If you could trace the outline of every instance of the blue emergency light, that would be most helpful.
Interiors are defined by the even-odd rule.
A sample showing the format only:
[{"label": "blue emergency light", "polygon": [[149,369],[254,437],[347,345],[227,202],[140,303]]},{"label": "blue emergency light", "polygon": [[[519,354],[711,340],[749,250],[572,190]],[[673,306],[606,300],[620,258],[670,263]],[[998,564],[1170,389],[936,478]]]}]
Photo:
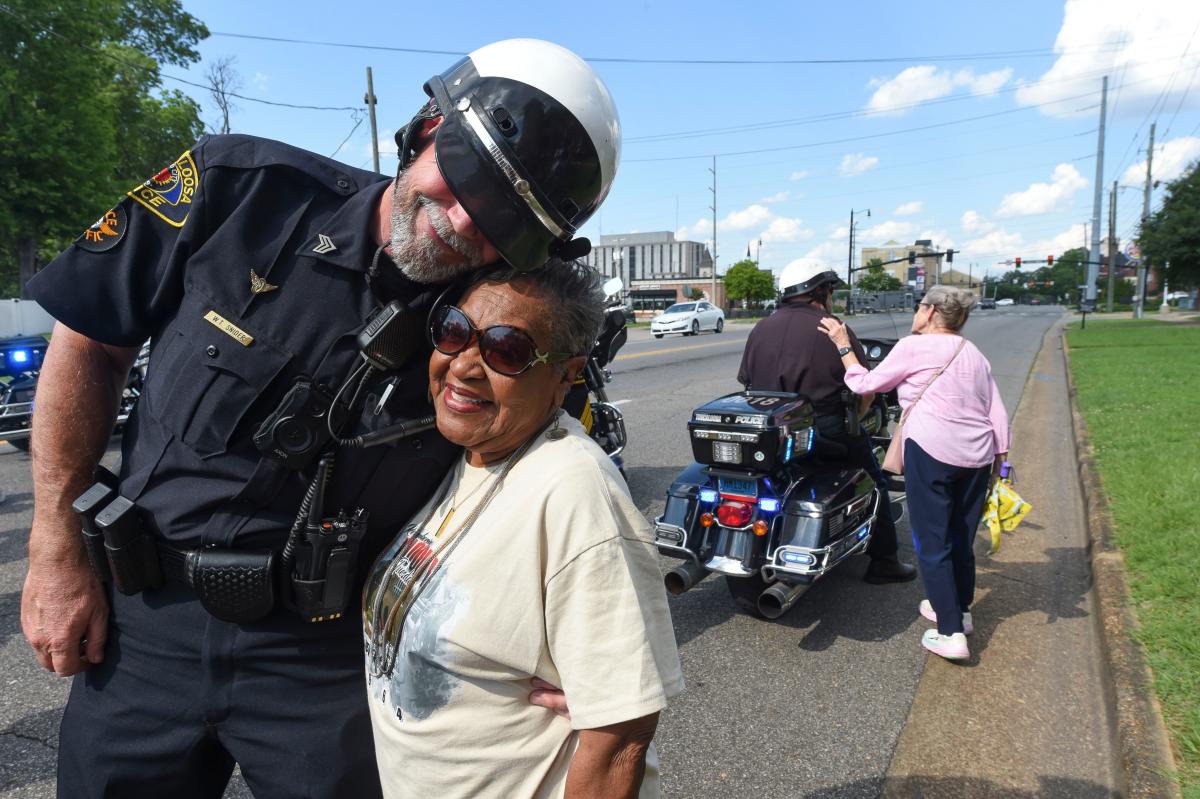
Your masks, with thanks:
[{"label": "blue emergency light", "polygon": [[760,510],[767,512],[776,512],[779,508],[779,500],[775,498],[759,498],[758,503]]},{"label": "blue emergency light", "polygon": [[718,499],[718,492],[713,489],[706,488],[699,491],[699,498],[701,502],[710,503],[715,503]]},{"label": "blue emergency light", "polygon": [[25,350],[12,350],[10,352],[11,360],[15,363],[23,364],[29,362],[29,352]]}]

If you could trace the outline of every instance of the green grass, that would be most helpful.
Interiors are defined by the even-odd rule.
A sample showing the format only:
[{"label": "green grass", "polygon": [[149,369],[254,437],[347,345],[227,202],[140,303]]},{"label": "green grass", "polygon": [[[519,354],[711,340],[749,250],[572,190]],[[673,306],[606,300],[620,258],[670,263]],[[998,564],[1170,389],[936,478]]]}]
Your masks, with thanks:
[{"label": "green grass", "polygon": [[1182,789],[1186,799],[1200,799],[1200,532],[1195,511],[1200,500],[1200,430],[1196,413],[1200,406],[1200,327],[1159,321],[1126,322],[1090,320],[1085,331],[1075,322],[1068,331],[1071,371],[1113,517],[1117,541],[1125,556],[1135,614],[1141,628],[1137,631],[1154,673],[1154,685],[1173,741]]}]

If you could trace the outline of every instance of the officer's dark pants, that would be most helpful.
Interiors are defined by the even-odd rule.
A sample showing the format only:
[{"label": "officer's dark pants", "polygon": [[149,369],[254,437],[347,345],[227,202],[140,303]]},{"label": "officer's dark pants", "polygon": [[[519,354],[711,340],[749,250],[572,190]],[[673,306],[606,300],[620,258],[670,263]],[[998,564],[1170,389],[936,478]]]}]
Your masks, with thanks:
[{"label": "officer's dark pants", "polygon": [[930,602],[938,619],[938,632],[944,635],[963,632],[962,614],[970,609],[975,587],[974,539],[988,491],[991,472],[990,465],[975,468],[957,467],[940,462],[929,455],[914,441],[908,439],[905,443],[904,465],[907,501],[920,573]]},{"label": "officer's dark pants", "polygon": [[898,540],[890,505],[887,480],[872,450],[870,436],[861,432],[857,435],[847,435],[844,417],[820,415],[815,418],[819,436],[843,445],[847,450],[847,454],[837,460],[849,466],[866,470],[880,490],[883,499],[878,509],[869,544],[866,551],[871,558],[889,559],[895,557],[898,549]]},{"label": "officer's dark pants", "polygon": [[338,621],[311,625],[288,613],[277,612],[261,622],[240,626],[213,619],[183,587],[170,587],[131,597],[114,595],[104,662],[75,678],[60,732],[58,796],[67,799],[90,797],[161,797],[179,799],[221,796],[236,761],[256,799],[292,797],[380,797],[363,670],[362,637],[359,614],[351,612]]}]

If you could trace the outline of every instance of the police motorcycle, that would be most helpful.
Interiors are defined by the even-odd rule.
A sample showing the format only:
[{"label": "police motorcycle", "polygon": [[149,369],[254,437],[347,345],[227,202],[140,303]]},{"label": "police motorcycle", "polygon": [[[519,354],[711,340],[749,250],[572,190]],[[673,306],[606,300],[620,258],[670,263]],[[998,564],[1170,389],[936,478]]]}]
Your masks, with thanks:
[{"label": "police motorcycle", "polygon": [[617,276],[604,283],[603,290],[608,300],[600,332],[584,367],[581,377],[587,392],[587,401],[578,415],[592,438],[610,457],[624,474],[622,454],[627,442],[626,428],[622,412],[609,401],[605,386],[613,378],[608,367],[627,340],[625,308],[618,299],[624,282]]},{"label": "police motorcycle", "polygon": [[[0,378],[7,377],[7,382],[0,382],[0,437],[19,451],[29,451],[34,400],[41,367],[48,341],[39,336],[11,338],[0,342]],[[144,386],[149,356],[149,341],[140,349],[126,382],[119,403],[115,430],[119,431],[126,421]]]},{"label": "police motorcycle", "polygon": [[[818,436],[812,403],[796,393],[747,390],[717,397],[693,411],[688,427],[695,462],[675,478],[668,490],[664,512],[655,519],[654,536],[660,554],[682,560],[663,578],[668,592],[679,596],[713,573],[723,576],[732,598],[741,607],[768,619],[777,619],[787,612],[812,584],[856,554],[866,553],[880,503],[898,520],[903,508],[903,495],[894,500],[881,494],[868,472],[829,461],[845,454],[843,445]],[[846,390],[843,401],[849,429],[860,424],[870,435],[879,462],[887,448],[889,423],[900,416],[894,391],[876,396],[868,410],[859,415],[859,397]],[[894,339],[862,339],[872,368],[894,347]],[[902,477],[892,479],[890,489],[903,491]]]}]

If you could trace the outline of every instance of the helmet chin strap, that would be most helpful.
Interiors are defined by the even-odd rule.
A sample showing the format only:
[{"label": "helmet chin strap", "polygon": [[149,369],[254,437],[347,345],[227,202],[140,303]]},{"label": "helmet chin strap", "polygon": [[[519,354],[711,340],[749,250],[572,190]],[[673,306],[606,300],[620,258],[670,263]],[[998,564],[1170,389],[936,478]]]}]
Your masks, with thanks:
[{"label": "helmet chin strap", "polygon": [[441,112],[435,100],[431,98],[417,113],[404,128],[397,132],[396,137],[399,163],[397,176],[406,168],[417,155],[415,147],[425,122],[441,116]]}]

